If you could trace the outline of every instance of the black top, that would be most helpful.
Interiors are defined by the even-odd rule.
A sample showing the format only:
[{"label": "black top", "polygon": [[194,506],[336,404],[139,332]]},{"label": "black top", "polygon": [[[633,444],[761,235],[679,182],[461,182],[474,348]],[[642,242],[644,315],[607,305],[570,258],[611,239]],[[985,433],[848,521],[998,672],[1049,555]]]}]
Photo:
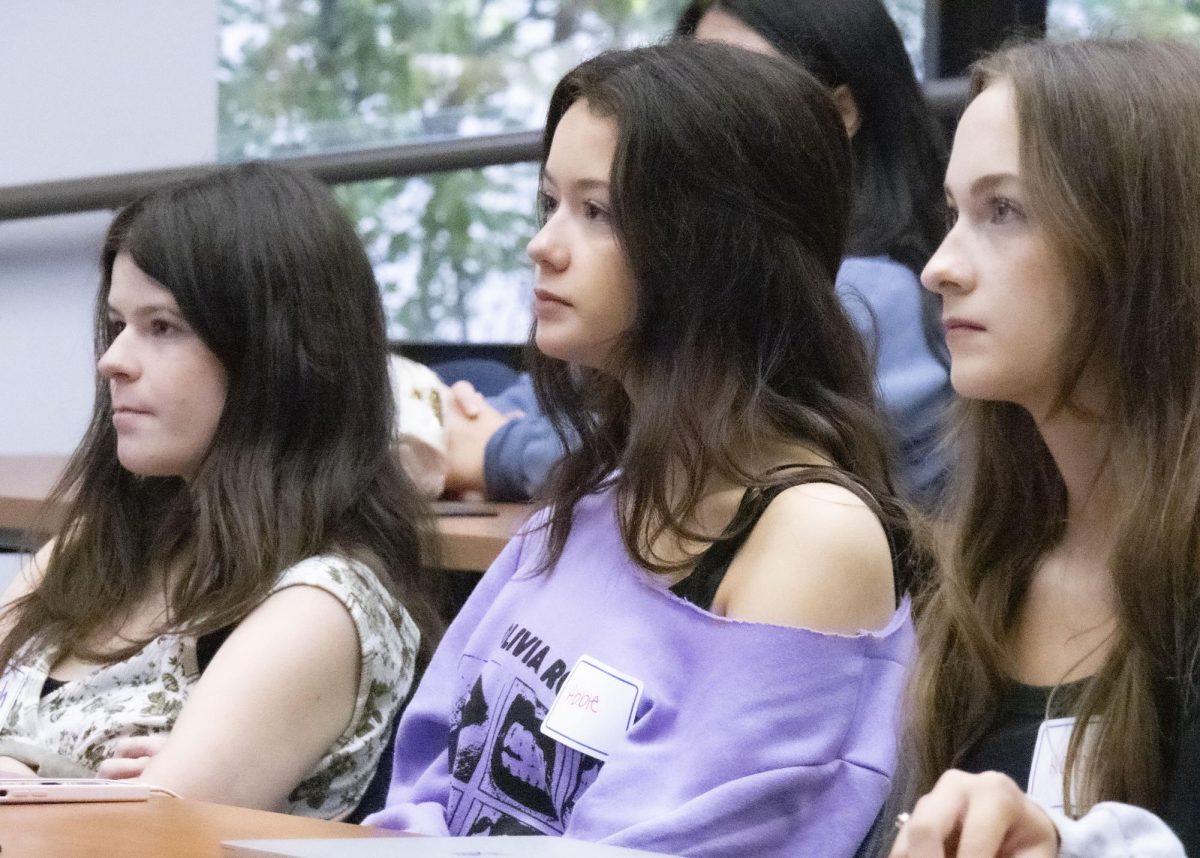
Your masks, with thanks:
[{"label": "black top", "polygon": [[1043,720],[1070,716],[1079,693],[1086,689],[1087,679],[1059,686],[1035,686],[1013,683],[1008,686],[1000,702],[996,717],[989,729],[964,757],[958,767],[969,772],[997,771],[1009,776],[1024,790],[1028,790],[1028,781],[1038,733]]},{"label": "black top", "polygon": [[[996,718],[987,732],[965,755],[958,767],[968,772],[999,771],[1013,778],[1025,790],[1027,786],[1038,731],[1043,719],[1069,716],[1079,695],[1086,687],[1087,679],[1054,688],[1013,683],[1009,685],[1000,703]],[[1176,757],[1169,777],[1163,806],[1156,810],[1181,840],[1188,855],[1200,856],[1200,717],[1194,715],[1185,725]]]},{"label": "black top", "polygon": [[[722,534],[699,556],[693,569],[686,577],[670,587],[672,592],[706,610],[710,610],[717,591],[734,558],[769,505],[783,491],[801,484],[817,482],[830,482],[850,490],[878,514],[877,504],[872,496],[852,476],[838,468],[795,464],[787,464],[771,469],[767,474],[793,471],[778,483],[762,488],[752,488],[746,490],[730,523]],[[891,533],[887,533],[889,545],[894,561],[897,554]]]},{"label": "black top", "polygon": [[[233,631],[234,625],[213,631],[196,639],[196,654],[198,669],[201,674],[204,672],[221,646]],[[47,675],[40,693],[42,699],[67,684],[70,680],[63,680],[54,678]]]}]

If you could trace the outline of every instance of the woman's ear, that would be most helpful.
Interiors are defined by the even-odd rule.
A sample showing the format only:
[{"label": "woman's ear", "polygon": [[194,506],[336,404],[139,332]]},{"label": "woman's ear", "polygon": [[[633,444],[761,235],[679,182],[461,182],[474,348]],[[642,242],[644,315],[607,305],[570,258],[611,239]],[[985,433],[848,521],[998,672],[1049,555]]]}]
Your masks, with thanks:
[{"label": "woman's ear", "polygon": [[831,89],[831,95],[845,126],[848,135],[852,140],[861,125],[861,116],[857,102],[849,86],[845,84],[840,84]]}]

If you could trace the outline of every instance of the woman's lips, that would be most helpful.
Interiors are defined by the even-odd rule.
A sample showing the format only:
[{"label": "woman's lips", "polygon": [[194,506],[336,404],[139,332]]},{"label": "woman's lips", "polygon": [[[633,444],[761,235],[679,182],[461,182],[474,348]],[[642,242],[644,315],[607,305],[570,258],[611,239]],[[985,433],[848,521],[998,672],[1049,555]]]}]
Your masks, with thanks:
[{"label": "woman's lips", "polygon": [[555,294],[543,289],[534,289],[533,314],[540,321],[550,321],[561,317],[565,310],[573,305]]},{"label": "woman's lips", "polygon": [[955,317],[951,317],[943,320],[943,327],[947,335],[953,331],[983,331],[987,329],[984,326],[976,322],[969,320]]},{"label": "woman's lips", "polygon": [[571,306],[569,302],[555,294],[544,289],[539,288],[534,290],[534,294],[535,300],[539,302],[560,304],[567,306]]}]

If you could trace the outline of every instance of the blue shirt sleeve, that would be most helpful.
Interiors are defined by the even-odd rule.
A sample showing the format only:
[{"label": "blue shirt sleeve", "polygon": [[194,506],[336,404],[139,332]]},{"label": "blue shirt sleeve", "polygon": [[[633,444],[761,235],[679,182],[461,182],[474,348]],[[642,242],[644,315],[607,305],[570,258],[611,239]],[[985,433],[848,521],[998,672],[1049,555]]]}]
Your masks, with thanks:
[{"label": "blue shirt sleeve", "polygon": [[846,257],[839,269],[836,288],[848,315],[866,341],[874,358],[877,392],[896,439],[901,483],[912,499],[923,505],[933,500],[945,477],[946,465],[938,449],[943,414],[953,395],[948,368],[931,352],[922,324],[922,287],[911,269],[886,257]]},{"label": "blue shirt sleeve", "polygon": [[509,421],[493,434],[486,445],[484,459],[485,491],[489,499],[501,501],[522,501],[530,499],[543,485],[551,469],[566,452],[550,421],[539,408],[529,375],[524,373],[515,384],[488,401],[502,413],[520,410],[525,415]]}]

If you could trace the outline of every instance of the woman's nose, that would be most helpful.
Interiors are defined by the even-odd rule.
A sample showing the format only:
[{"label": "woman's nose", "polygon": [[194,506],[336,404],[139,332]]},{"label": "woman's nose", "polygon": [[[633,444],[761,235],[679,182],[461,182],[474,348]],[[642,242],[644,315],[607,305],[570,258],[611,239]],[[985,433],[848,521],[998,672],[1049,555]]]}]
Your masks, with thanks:
[{"label": "woman's nose", "polygon": [[971,288],[970,271],[953,230],[943,240],[922,271],[920,279],[923,286],[928,290],[943,295],[949,291],[959,291]]},{"label": "woman's nose", "polygon": [[569,251],[559,232],[559,227],[551,220],[544,224],[528,243],[527,248],[528,255],[536,265],[558,271],[565,269],[569,263]]},{"label": "woman's nose", "polygon": [[111,380],[118,377],[135,378],[138,374],[138,365],[131,342],[132,335],[127,328],[117,334],[100,357],[97,364],[99,372],[106,378]]}]

